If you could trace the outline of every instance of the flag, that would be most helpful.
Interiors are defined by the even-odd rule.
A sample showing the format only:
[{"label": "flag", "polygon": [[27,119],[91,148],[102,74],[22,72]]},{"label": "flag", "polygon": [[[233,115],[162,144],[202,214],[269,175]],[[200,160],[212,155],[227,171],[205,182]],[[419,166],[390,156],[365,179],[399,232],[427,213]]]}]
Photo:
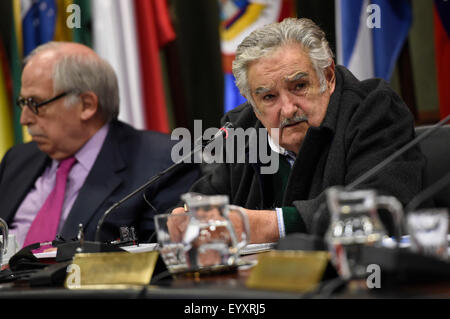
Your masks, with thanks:
[{"label": "flag", "polygon": [[147,129],[165,133],[169,133],[169,122],[160,57],[160,48],[176,37],[172,28],[168,13],[166,0],[157,0],[149,1],[145,0],[125,1],[97,0],[92,2],[93,40],[93,48],[98,54],[110,63],[117,73],[119,85],[119,91],[121,102],[119,119],[130,124],[139,129]]},{"label": "flag", "polygon": [[160,57],[160,49],[176,38],[175,33],[170,18],[166,0],[155,0],[151,1],[143,0],[134,0],[137,29],[137,36],[139,43],[139,53],[141,69],[141,77],[143,89],[143,98],[145,107],[146,123],[148,129],[159,131],[165,133],[169,133],[169,120],[163,74]]},{"label": "flag", "polygon": [[[21,12],[20,1],[12,1],[12,10],[13,22],[11,27],[10,46],[11,51],[10,58],[11,56],[10,68],[12,83],[12,105],[14,105],[20,93],[21,81],[21,73],[23,53],[22,26]],[[20,109],[16,107],[13,107],[12,122],[14,133],[14,144],[25,142],[31,139],[20,123]]]},{"label": "flag", "polygon": [[139,62],[135,11],[133,1],[123,1],[97,0],[92,2],[93,40],[93,48],[97,53],[100,56],[110,63],[116,73],[118,78],[120,101],[120,108],[119,119],[133,126],[138,129],[146,129],[144,103],[143,101],[141,79],[141,67]]},{"label": "flag", "polygon": [[438,85],[439,107],[441,119],[442,118],[450,114],[450,81],[449,77],[450,71],[450,2],[443,0],[434,0],[434,29],[435,51]]},{"label": "flag", "polygon": [[57,12],[55,26],[54,41],[77,42],[92,48],[92,34],[91,25],[92,21],[91,6],[91,0],[56,0],[56,4]]},{"label": "flag", "polygon": [[56,5],[56,15],[54,27],[54,35],[52,40],[57,41],[62,41],[71,42],[73,38],[73,29],[67,27],[67,19],[70,18],[71,12],[66,9],[70,6],[74,4],[72,0],[57,0]]},{"label": "flag", "polygon": [[378,77],[389,81],[401,50],[407,38],[412,21],[412,13],[411,6],[408,0],[336,0],[336,20],[337,62],[347,67],[361,80],[373,77]]},{"label": "flag", "polygon": [[93,44],[92,43],[92,31],[91,27],[92,23],[92,9],[91,0],[73,0],[73,4],[77,5],[80,9],[81,16],[80,19],[81,19],[80,24],[80,28],[72,28],[72,41],[83,44],[87,46],[92,48]]},{"label": "flag", "polygon": [[23,0],[21,3],[22,25],[23,47],[23,55],[26,56],[36,47],[42,44],[53,40],[54,38],[56,21],[56,14],[57,8],[54,0],[41,0],[37,1],[29,0]]},{"label": "flag", "polygon": [[6,54],[3,47],[3,43],[0,38],[0,160],[6,152],[14,143],[14,133],[12,123],[12,111],[11,84],[11,80],[8,67],[8,63],[6,58]]},{"label": "flag", "polygon": [[233,75],[231,66],[234,59],[237,47],[242,41],[247,36],[254,30],[267,24],[283,20],[284,18],[295,16],[294,6],[292,0],[227,0],[221,2],[221,24],[220,28],[222,60],[224,76],[224,111],[226,112],[239,105],[247,101],[240,93],[235,84],[235,79]]}]

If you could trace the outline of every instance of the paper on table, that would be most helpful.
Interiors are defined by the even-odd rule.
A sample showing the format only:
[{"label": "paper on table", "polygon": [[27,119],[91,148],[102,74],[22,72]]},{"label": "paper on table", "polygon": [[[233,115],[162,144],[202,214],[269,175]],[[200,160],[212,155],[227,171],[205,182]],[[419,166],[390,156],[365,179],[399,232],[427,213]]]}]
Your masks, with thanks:
[{"label": "paper on table", "polygon": [[56,250],[48,251],[49,252],[34,253],[34,256],[39,259],[52,258],[56,258],[57,250],[55,249]]},{"label": "paper on table", "polygon": [[[158,244],[154,243],[144,243],[142,244],[129,246],[125,246],[121,247],[123,249],[128,252],[135,253],[151,251],[155,250],[157,248]],[[52,251],[39,253],[36,253],[33,255],[39,259],[50,258],[56,258],[57,250]]]},{"label": "paper on table", "polygon": [[264,243],[260,244],[249,244],[243,248],[240,254],[243,255],[253,254],[267,251],[271,250],[275,247],[277,243]]},{"label": "paper on table", "polygon": [[121,247],[123,249],[132,253],[144,252],[156,250],[158,246],[158,244],[156,243],[147,243],[143,244],[129,246],[125,246]]}]

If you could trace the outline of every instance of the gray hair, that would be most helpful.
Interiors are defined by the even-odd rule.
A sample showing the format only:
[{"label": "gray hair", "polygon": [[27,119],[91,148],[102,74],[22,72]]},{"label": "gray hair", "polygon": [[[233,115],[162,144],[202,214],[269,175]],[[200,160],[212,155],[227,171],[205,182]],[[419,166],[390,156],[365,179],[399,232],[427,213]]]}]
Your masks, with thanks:
[{"label": "gray hair", "polygon": [[[119,105],[120,101],[118,83],[117,77],[111,65],[106,61],[97,56],[70,54],[57,60],[53,66],[53,74],[52,74],[54,94],[61,92],[72,92],[67,101],[66,105],[69,106],[76,102],[79,98],[79,94],[85,92],[90,91],[97,95],[99,111],[106,122],[110,121],[117,118],[119,113]],[[31,58],[41,52],[53,49],[57,49],[63,42],[49,42],[34,49],[24,60],[24,66],[28,63]]]},{"label": "gray hair", "polygon": [[252,99],[247,74],[249,63],[268,55],[276,49],[284,45],[292,43],[299,43],[308,55],[319,79],[321,92],[325,91],[326,85],[325,69],[332,64],[333,54],[329,46],[324,33],[314,22],[309,19],[304,18],[300,19],[292,18],[287,18],[281,22],[267,25],[254,31],[241,42],[237,49],[235,59],[232,64],[232,69],[236,82],[235,82],[240,91],[249,101],[257,112],[258,111]]}]

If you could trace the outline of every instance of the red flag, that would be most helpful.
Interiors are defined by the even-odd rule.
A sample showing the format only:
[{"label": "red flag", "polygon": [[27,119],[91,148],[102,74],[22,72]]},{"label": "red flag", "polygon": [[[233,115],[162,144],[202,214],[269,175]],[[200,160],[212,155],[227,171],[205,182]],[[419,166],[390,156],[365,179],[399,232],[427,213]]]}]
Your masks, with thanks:
[{"label": "red flag", "polygon": [[6,92],[8,100],[14,104],[12,91],[13,93],[13,87],[12,78],[9,66],[10,66],[5,49],[3,45],[3,40],[0,36],[0,63],[3,67],[2,68],[2,74],[0,74],[0,76],[4,78],[5,84]]},{"label": "red flag", "polygon": [[294,17],[296,16],[296,12],[295,3],[292,1],[294,0],[283,0],[278,21],[281,21],[285,19],[285,18]]},{"label": "red flag", "polygon": [[161,48],[169,42],[175,40],[175,33],[171,23],[166,0],[135,0],[135,10],[137,26],[139,53],[141,68],[143,96],[145,107],[146,124],[148,129],[165,133],[169,133],[169,122],[168,118],[161,65],[159,53]]},{"label": "red flag", "polygon": [[[442,119],[450,113],[450,39],[449,35],[444,27],[443,22],[441,19],[446,16],[443,11],[438,12],[438,9],[435,4],[434,9],[434,28],[435,50],[437,73],[440,115]],[[448,12],[448,6],[447,8],[447,14]]]}]

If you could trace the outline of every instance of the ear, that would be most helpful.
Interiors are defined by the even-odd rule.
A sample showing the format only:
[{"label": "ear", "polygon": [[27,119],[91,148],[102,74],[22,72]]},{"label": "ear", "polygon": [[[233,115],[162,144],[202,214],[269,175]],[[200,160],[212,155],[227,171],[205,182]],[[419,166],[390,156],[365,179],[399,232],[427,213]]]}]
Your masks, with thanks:
[{"label": "ear", "polygon": [[82,101],[81,119],[86,121],[87,120],[91,119],[97,112],[98,108],[98,98],[96,94],[91,91],[86,91],[88,92],[84,92],[80,95],[81,103]]},{"label": "ear", "polygon": [[327,89],[328,89],[330,94],[332,94],[334,92],[335,88],[335,84],[336,80],[335,75],[335,64],[333,59],[331,59],[331,64],[325,70],[325,76],[327,83]]}]

